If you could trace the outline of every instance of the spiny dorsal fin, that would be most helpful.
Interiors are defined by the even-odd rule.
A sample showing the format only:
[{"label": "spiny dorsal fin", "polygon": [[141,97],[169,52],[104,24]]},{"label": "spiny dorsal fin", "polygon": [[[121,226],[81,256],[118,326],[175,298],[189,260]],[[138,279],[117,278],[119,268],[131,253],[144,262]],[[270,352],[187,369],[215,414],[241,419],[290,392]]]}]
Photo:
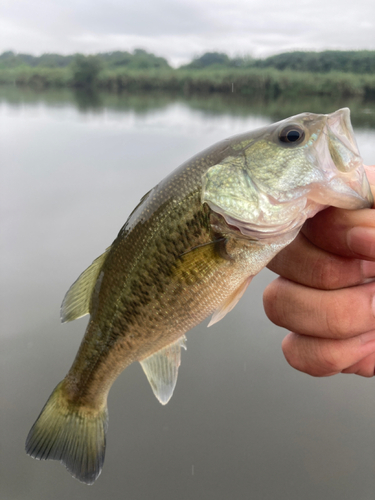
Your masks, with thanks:
[{"label": "spiny dorsal fin", "polygon": [[77,319],[89,313],[90,301],[95,284],[105,260],[111,247],[108,247],[106,251],[97,258],[78,278],[72,285],[66,294],[62,303],[61,310],[61,321],[64,323]]},{"label": "spiny dorsal fin", "polygon": [[184,335],[176,341],[143,360],[140,363],[145,373],[153,391],[156,397],[163,405],[167,404],[172,396],[177,381],[178,371],[181,360],[181,347],[186,349],[185,342],[186,339]]},{"label": "spiny dorsal fin", "polygon": [[251,281],[254,276],[250,276],[228,297],[226,299],[216,310],[213,314],[208,326],[209,327],[213,325],[219,321],[224,318],[224,316],[234,308],[243,295]]}]

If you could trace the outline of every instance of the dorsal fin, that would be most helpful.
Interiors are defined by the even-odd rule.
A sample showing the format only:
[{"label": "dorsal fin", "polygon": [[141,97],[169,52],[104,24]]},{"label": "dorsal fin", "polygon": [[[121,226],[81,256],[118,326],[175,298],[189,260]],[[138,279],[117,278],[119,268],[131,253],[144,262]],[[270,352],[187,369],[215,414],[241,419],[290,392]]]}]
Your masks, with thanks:
[{"label": "dorsal fin", "polygon": [[69,289],[64,298],[61,308],[61,321],[64,323],[77,319],[89,313],[90,301],[95,284],[105,260],[111,247],[109,247],[82,273]]},{"label": "dorsal fin", "polygon": [[181,360],[181,347],[186,349],[185,342],[185,335],[184,335],[173,343],[158,351],[140,362],[143,369],[154,393],[159,402],[164,405],[168,403],[172,395],[177,382],[178,370]]},{"label": "dorsal fin", "polygon": [[226,299],[216,310],[213,314],[208,326],[209,327],[213,325],[219,321],[224,318],[224,316],[234,308],[243,295],[251,281],[254,276],[250,276],[230,295]]}]

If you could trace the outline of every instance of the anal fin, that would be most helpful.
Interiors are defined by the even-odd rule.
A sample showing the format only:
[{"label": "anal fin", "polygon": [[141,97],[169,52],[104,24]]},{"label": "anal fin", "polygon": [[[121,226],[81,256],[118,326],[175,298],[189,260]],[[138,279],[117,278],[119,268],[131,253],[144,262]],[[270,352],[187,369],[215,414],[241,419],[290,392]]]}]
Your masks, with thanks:
[{"label": "anal fin", "polygon": [[241,298],[252,280],[253,276],[250,276],[233,292],[226,299],[216,310],[213,314],[208,326],[209,327],[213,325],[219,321],[224,318],[224,316],[234,308]]},{"label": "anal fin", "polygon": [[185,334],[175,342],[158,351],[140,362],[153,391],[156,397],[163,405],[167,404],[173,394],[174,389],[176,385],[178,373],[178,369],[181,361],[181,348],[186,349],[185,343],[186,339]]}]

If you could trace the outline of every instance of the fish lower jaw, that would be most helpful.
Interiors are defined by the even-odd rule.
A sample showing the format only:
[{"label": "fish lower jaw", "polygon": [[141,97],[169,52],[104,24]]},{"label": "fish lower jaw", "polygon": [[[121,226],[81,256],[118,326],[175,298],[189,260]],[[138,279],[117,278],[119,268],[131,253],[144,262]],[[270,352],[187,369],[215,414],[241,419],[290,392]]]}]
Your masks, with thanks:
[{"label": "fish lower jaw", "polygon": [[351,179],[343,179],[339,177],[335,177],[325,184],[311,189],[309,195],[309,199],[312,203],[319,204],[324,204],[340,208],[351,210],[370,208],[373,204],[373,198],[369,184],[366,175]]}]

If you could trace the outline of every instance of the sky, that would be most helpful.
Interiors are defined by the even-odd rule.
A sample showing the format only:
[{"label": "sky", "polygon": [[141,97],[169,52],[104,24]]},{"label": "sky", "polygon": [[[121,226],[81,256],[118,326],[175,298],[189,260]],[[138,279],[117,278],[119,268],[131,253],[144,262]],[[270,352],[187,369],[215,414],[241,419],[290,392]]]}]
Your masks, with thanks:
[{"label": "sky", "polygon": [[257,58],[292,50],[359,49],[375,49],[375,0],[197,0],[0,0],[0,53],[9,50],[36,55],[48,52],[67,54],[80,52],[85,54],[142,48],[165,58],[174,66],[185,63],[207,51],[220,51],[232,56],[250,55]]}]

